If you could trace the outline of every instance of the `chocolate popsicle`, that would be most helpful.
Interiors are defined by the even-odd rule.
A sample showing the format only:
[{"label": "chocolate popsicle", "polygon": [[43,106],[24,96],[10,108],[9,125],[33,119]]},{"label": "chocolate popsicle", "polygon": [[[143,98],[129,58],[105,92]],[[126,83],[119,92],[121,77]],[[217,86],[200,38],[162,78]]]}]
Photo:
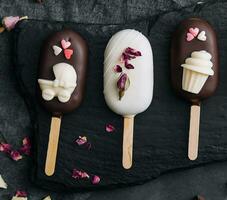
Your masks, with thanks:
[{"label": "chocolate popsicle", "polygon": [[59,135],[60,129],[61,119],[64,114],[72,111],[80,105],[84,95],[85,90],[86,72],[88,56],[88,51],[86,42],[79,34],[71,30],[68,29],[52,34],[44,43],[41,53],[38,75],[38,95],[42,105],[52,114],[52,117],[50,131],[48,147],[46,160],[45,173],[49,176],[54,175],[56,159]]},{"label": "chocolate popsicle", "polygon": [[171,49],[171,79],[172,85],[176,93],[191,103],[191,111],[190,120],[189,137],[188,156],[190,160],[195,160],[198,155],[199,127],[200,119],[200,106],[202,100],[213,95],[217,87],[219,75],[218,73],[219,69],[219,65],[217,41],[215,32],[209,23],[199,18],[190,18],[183,21],[179,26],[173,35]]}]

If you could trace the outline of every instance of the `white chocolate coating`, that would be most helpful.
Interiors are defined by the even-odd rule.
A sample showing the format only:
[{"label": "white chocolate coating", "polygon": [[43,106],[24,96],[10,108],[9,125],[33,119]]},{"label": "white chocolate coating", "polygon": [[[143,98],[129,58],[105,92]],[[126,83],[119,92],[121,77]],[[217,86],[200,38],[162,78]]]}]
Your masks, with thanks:
[{"label": "white chocolate coating", "polygon": [[77,75],[75,69],[70,65],[66,63],[58,63],[53,66],[53,68],[54,74],[56,79],[54,81],[50,80],[42,79],[38,79],[38,82],[42,91],[42,97],[47,101],[51,101],[54,97],[58,97],[58,100],[63,103],[68,102],[77,84]]},{"label": "white chocolate coating", "polygon": [[[130,29],[126,29],[119,32],[112,36],[112,37],[108,43],[104,55],[104,94],[105,100],[110,109],[116,113],[125,117],[129,116],[133,116],[142,112],[146,110],[149,106],[152,100],[153,96],[153,56],[151,47],[149,42],[147,38],[141,33],[135,30]],[[129,88],[125,92],[125,94],[120,101],[119,98],[118,89],[116,84],[120,73],[115,73],[113,69],[116,64],[122,65],[123,72],[127,73],[130,80],[130,84]],[[130,61],[130,63],[136,68],[132,69],[126,69],[120,61],[120,57],[123,52],[127,47],[133,48],[141,52],[142,56],[140,56]]]}]

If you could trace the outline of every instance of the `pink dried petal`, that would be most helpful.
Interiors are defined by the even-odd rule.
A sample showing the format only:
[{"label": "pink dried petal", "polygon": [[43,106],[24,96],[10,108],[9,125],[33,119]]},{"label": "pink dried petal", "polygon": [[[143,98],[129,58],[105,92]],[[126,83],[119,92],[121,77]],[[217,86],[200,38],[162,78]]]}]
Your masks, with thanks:
[{"label": "pink dried petal", "polygon": [[134,49],[130,47],[129,47],[125,49],[125,53],[131,55],[138,57],[136,56],[142,56],[141,52],[136,50],[137,49]]},{"label": "pink dried petal", "polygon": [[116,73],[121,73],[122,71],[122,67],[119,65],[115,65],[114,68],[113,68]]},{"label": "pink dried petal", "polygon": [[105,127],[106,131],[107,132],[111,132],[115,131],[115,127],[111,124],[106,124],[106,129]]},{"label": "pink dried petal", "polygon": [[29,138],[27,137],[26,136],[23,140],[23,145],[26,146],[31,147],[31,142]]},{"label": "pink dried petal", "polygon": [[16,191],[16,192],[15,196],[18,197],[27,197],[27,195],[28,197],[27,192],[23,191],[18,191],[20,190]]},{"label": "pink dried petal", "polygon": [[31,155],[31,147],[29,146],[22,146],[19,151],[22,155],[23,154],[30,156],[28,155]]},{"label": "pink dried petal", "polygon": [[11,145],[9,144],[4,143],[0,143],[0,152],[10,153],[12,148],[11,149]]},{"label": "pink dried petal", "polygon": [[83,137],[79,136],[79,137],[76,141],[76,142],[79,146],[84,144],[87,143],[87,139],[84,135]]},{"label": "pink dried petal", "polygon": [[92,179],[92,184],[98,184],[100,181],[100,177],[96,175],[94,175]]},{"label": "pink dried petal", "polygon": [[17,161],[21,159],[22,159],[22,155],[17,151],[16,150],[12,150],[10,154],[11,158],[15,161]]},{"label": "pink dried petal", "polygon": [[20,18],[19,16],[10,16],[8,17],[4,17],[2,21],[3,26],[9,31],[15,28],[15,26],[18,22],[19,21],[24,19],[28,19],[28,17],[26,16]]},{"label": "pink dried petal", "polygon": [[72,177],[76,179],[80,179],[89,178],[89,175],[85,172],[75,169],[73,169]]},{"label": "pink dried petal", "polygon": [[20,17],[18,16],[12,17],[14,16],[10,16],[8,17],[4,17],[2,21],[2,23],[4,26],[8,31],[12,30],[20,19]]}]

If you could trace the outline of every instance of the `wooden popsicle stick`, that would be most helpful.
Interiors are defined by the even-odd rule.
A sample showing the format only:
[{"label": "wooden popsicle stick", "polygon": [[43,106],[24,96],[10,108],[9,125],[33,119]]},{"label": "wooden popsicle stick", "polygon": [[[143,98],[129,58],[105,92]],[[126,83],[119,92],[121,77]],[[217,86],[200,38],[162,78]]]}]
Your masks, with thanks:
[{"label": "wooden popsicle stick", "polygon": [[190,121],[189,135],[188,150],[188,156],[190,160],[194,160],[196,159],[198,155],[199,137],[200,118],[200,104],[198,105],[193,105],[191,106]]},{"label": "wooden popsicle stick", "polygon": [[52,117],[51,122],[50,132],[49,135],[49,139],[47,153],[45,168],[45,172],[47,176],[51,176],[54,174],[56,161],[58,145],[60,129],[61,122],[61,118],[57,117]]},{"label": "wooden popsicle stick", "polygon": [[132,164],[133,150],[133,138],[134,120],[134,116],[130,117],[124,117],[124,123],[123,140],[123,153],[122,164],[125,169],[127,169],[131,168]]}]

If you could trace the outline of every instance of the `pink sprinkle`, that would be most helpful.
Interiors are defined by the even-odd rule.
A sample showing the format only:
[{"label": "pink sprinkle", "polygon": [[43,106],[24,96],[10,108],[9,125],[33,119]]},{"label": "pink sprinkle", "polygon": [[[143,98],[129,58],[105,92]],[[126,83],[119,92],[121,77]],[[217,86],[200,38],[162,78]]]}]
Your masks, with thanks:
[{"label": "pink sprinkle", "polygon": [[0,152],[10,153],[11,151],[11,145],[9,144],[4,143],[0,143]]},{"label": "pink sprinkle", "polygon": [[129,47],[125,49],[125,53],[130,55],[137,56],[135,57],[140,56],[142,55],[141,52],[134,49],[130,47]]},{"label": "pink sprinkle", "polygon": [[17,161],[21,159],[22,159],[22,158],[21,154],[17,151],[16,150],[12,150],[10,154],[11,158],[15,161]]},{"label": "pink sprinkle", "polygon": [[111,124],[107,124],[106,127],[106,132],[111,132],[115,131],[115,127]]},{"label": "pink sprinkle", "polygon": [[18,191],[20,190],[16,191],[16,192],[15,196],[18,197],[27,197],[27,192],[23,191]]},{"label": "pink sprinkle", "polygon": [[72,177],[76,179],[82,179],[89,178],[89,176],[86,172],[75,169],[73,169],[73,172]]},{"label": "pink sprinkle", "polygon": [[94,175],[92,179],[92,184],[98,184],[100,181],[100,177],[96,175]]}]

